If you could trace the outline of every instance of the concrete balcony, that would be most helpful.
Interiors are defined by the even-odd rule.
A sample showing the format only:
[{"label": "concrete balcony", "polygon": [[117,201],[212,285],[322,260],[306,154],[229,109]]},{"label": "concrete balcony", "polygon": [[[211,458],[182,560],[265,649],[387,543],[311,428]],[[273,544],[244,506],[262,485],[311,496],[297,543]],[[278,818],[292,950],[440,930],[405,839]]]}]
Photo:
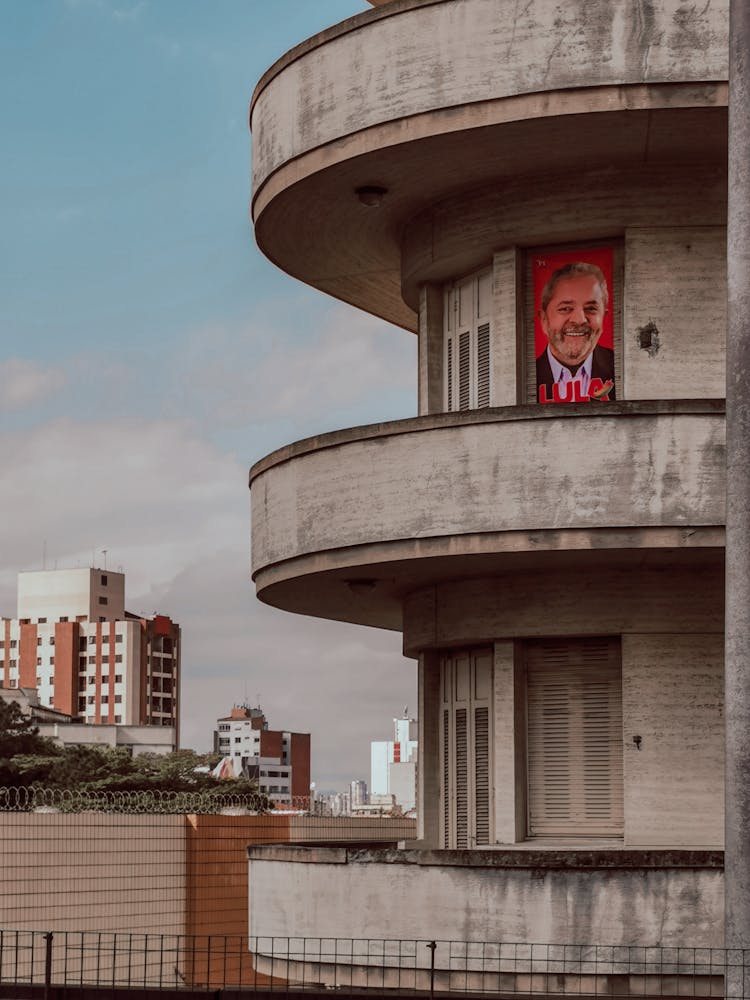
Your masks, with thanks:
[{"label": "concrete balcony", "polygon": [[282,609],[400,630],[405,599],[447,580],[564,570],[567,565],[614,574],[619,568],[652,566],[683,558],[692,565],[722,559],[724,512],[724,402],[697,400],[548,406],[523,406],[440,414],[334,432],[292,444],[262,459],[251,469],[253,574],[259,598]]},{"label": "concrete balcony", "polygon": [[[556,176],[580,178],[585,171],[621,171],[624,177],[666,166],[681,173],[700,163],[725,167],[728,0],[711,0],[701,5],[650,4],[646,18],[640,4],[618,0],[594,7],[586,0],[571,0],[563,7],[538,0],[520,6],[512,0],[398,0],[347,20],[297,46],[274,64],[258,83],[250,108],[253,137],[253,216],[258,244],[270,259],[295,276],[335,296],[413,330],[419,280],[444,280],[478,265],[496,245],[570,238],[547,229],[530,236],[528,210],[519,225],[497,228],[464,259],[447,261],[441,275],[422,258],[422,235],[410,236],[410,224],[420,213],[457,194],[489,185],[500,194],[516,181]],[[366,185],[386,190],[377,208],[363,204],[355,192]],[[421,274],[402,255],[414,256],[417,239]],[[506,199],[511,206],[525,200],[517,192]],[[473,227],[459,216],[450,223]],[[578,181],[578,195],[590,185]],[[609,222],[604,235],[618,230]]]},{"label": "concrete balcony", "polygon": [[[643,948],[723,947],[723,856],[722,851],[616,850],[595,845],[576,848],[464,851],[391,850],[270,845],[249,847],[249,936],[256,969],[288,978],[329,983],[349,981],[339,968],[348,963],[354,984],[367,985],[368,962],[378,970],[399,965],[398,956],[389,963],[360,945],[373,937],[421,944],[412,956],[406,948],[400,964],[409,968],[429,968],[430,956],[423,943],[437,940],[436,966],[444,977],[451,968],[471,971],[472,967],[449,959],[465,957],[450,942],[538,943],[539,969],[513,960],[530,957],[527,949],[491,953],[496,965],[479,962],[472,968],[495,973],[495,981],[473,985],[498,990],[497,972],[564,971],[563,967],[542,964],[549,954],[542,945],[596,943],[601,946],[640,947],[636,953],[643,962]],[[554,986],[558,991],[582,994],[580,975],[611,974],[606,964],[576,968],[580,978],[563,989],[560,979]],[[506,983],[507,992],[530,992],[520,981]],[[653,966],[650,971],[675,973],[679,969]],[[631,992],[650,992],[643,982]],[[479,943],[473,955],[484,957]],[[430,982],[416,981],[424,989]]]}]

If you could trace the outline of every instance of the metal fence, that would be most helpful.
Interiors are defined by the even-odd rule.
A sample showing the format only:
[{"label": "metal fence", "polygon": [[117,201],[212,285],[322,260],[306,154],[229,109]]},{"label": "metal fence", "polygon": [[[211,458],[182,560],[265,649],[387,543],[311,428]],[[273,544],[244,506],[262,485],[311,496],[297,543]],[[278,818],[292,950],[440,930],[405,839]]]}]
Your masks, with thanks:
[{"label": "metal fence", "polygon": [[315,816],[299,811],[255,811],[251,801],[235,796],[164,794],[147,803],[140,793],[84,793],[35,789],[4,792],[5,809],[0,809],[0,841],[3,847],[3,862],[0,866],[0,926],[31,930],[120,932],[234,936],[248,933],[248,846],[252,844],[393,844],[416,837],[414,819]]},{"label": "metal fence", "polygon": [[744,978],[750,970],[750,952],[719,949],[375,939],[249,938],[242,936],[182,935],[0,930],[0,988],[8,995],[7,986],[167,990],[319,991],[325,989],[423,994],[446,993],[502,995],[609,997],[723,997],[726,980],[733,983],[732,996],[745,999]]}]

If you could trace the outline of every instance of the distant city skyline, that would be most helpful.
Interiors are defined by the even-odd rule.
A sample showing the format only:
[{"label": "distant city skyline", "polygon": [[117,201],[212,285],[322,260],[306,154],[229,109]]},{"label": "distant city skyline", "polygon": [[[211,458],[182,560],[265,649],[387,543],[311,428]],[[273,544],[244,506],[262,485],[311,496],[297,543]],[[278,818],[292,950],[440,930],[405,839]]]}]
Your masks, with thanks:
[{"label": "distant city skyline", "polygon": [[354,774],[368,774],[369,740],[378,738],[395,707],[415,700],[416,665],[402,658],[399,635],[285,615],[256,601],[250,580],[248,467],[273,448],[311,433],[416,414],[416,338],[291,281],[256,251],[248,216],[250,170],[249,101],[257,79],[286,49],[335,22],[370,8],[363,0],[280,0],[272,5],[226,0],[217,8],[195,0],[9,0],[1,12],[5,46],[0,75],[6,96],[2,171],[4,308],[0,411],[0,501],[4,514],[0,567],[0,614],[15,614],[15,580],[21,570],[83,566],[99,560],[128,574],[128,606],[145,615],[164,610],[183,627],[182,745],[207,751],[213,721],[246,691],[293,730],[312,732],[314,773],[323,784],[344,787]]}]

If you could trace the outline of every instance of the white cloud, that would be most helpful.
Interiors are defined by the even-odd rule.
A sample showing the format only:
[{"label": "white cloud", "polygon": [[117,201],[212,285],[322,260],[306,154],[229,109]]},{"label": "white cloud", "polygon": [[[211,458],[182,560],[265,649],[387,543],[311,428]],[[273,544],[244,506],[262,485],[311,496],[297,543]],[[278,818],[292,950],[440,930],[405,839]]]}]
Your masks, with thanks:
[{"label": "white cloud", "polygon": [[137,419],[103,421],[95,425],[60,419],[28,430],[0,433],[0,453],[4,454],[6,474],[0,479],[0,507],[5,528],[0,556],[0,613],[14,614],[16,572],[40,567],[45,546],[48,568],[103,563],[102,549],[106,547],[108,567],[125,569],[128,609],[145,614],[159,611],[173,616],[183,627],[183,677],[181,703],[183,744],[208,750],[215,721],[236,702],[260,700],[272,727],[312,732],[313,774],[321,785],[343,787],[353,777],[369,778],[369,740],[390,738],[393,718],[407,702],[414,707],[415,665],[400,655],[401,635],[287,614],[258,603],[250,577],[249,540],[249,494],[244,466],[200,437],[188,422]]},{"label": "white cloud", "polygon": [[98,561],[101,548],[108,548],[110,566],[124,565],[133,594],[170,579],[184,566],[215,549],[217,539],[247,535],[246,472],[233,459],[199,438],[184,423],[146,420],[106,421],[93,425],[61,419],[28,430],[0,434],[0,447],[7,471],[0,483],[0,504],[6,529],[0,564],[5,572],[38,566],[45,541],[48,565],[90,564],[93,550]]},{"label": "white cloud", "polygon": [[66,376],[59,368],[44,367],[26,359],[18,358],[11,358],[0,362],[0,410],[9,411],[23,408],[46,398],[57,392],[66,383]]},{"label": "white cloud", "polygon": [[228,713],[234,703],[261,703],[271,727],[311,732],[313,775],[322,787],[342,787],[353,778],[369,779],[370,740],[392,738],[392,719],[408,704],[415,713],[416,664],[401,655],[401,634],[286,614],[257,602],[250,580],[246,552],[228,549],[184,570],[161,595],[164,606],[173,609],[183,624],[182,736],[184,745],[208,750],[216,718]]},{"label": "white cloud", "polygon": [[244,330],[206,329],[194,333],[186,349],[181,381],[190,385],[192,397],[210,415],[210,419],[229,424],[258,419],[267,420],[297,416],[312,420],[333,410],[376,403],[385,393],[402,392],[416,394],[416,338],[407,332],[342,304],[332,307],[324,321],[300,344],[298,330],[248,328]]}]

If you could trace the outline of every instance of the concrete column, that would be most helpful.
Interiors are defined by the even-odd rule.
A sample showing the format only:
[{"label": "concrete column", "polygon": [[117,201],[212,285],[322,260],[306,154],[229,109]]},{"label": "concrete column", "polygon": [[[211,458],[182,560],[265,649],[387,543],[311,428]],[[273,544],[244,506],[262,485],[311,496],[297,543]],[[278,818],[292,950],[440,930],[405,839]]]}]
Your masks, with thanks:
[{"label": "concrete column", "polygon": [[[730,0],[730,45],[728,256],[727,416],[726,646],[725,655],[726,742],[725,879],[725,940],[727,948],[750,949],[750,4],[745,0]],[[750,988],[750,976],[741,977],[737,974],[727,976],[727,995],[740,996],[750,992],[742,989],[742,977]],[[740,959],[743,972],[746,958],[734,955]]]},{"label": "concrete column", "polygon": [[428,849],[438,848],[440,833],[439,821],[440,797],[439,746],[440,690],[440,658],[438,652],[426,651],[420,654],[418,673],[418,750],[417,837],[421,847]]},{"label": "concrete column", "polygon": [[418,362],[418,411],[420,415],[442,412],[444,408],[443,401],[443,292],[441,286],[428,284],[420,288]]},{"label": "concrete column", "polygon": [[493,372],[491,406],[509,406],[524,401],[524,388],[519,379],[524,366],[518,362],[523,349],[523,329],[521,319],[521,304],[519,300],[519,273],[521,256],[516,247],[509,247],[493,255],[492,293],[493,297],[492,314],[492,364]]}]

